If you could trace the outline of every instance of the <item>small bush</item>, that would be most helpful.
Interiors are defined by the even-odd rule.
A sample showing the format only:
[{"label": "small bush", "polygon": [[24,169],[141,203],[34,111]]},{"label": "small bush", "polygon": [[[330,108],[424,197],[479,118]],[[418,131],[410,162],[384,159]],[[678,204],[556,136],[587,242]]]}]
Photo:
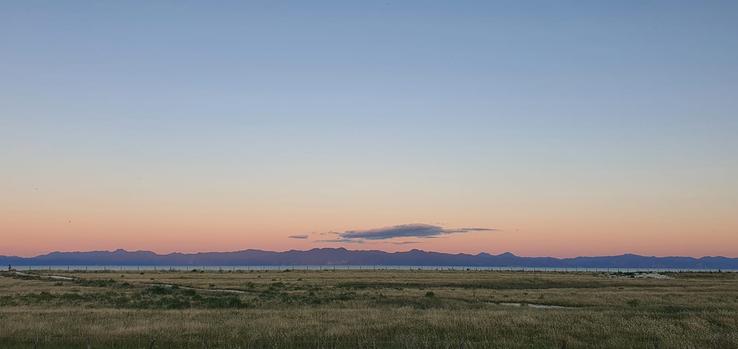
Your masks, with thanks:
[{"label": "small bush", "polygon": [[203,297],[201,301],[203,306],[209,308],[214,308],[218,309],[227,308],[240,308],[245,307],[245,305],[238,296],[221,296],[219,297]]},{"label": "small bush", "polygon": [[146,291],[148,293],[158,295],[165,295],[172,294],[173,290],[170,288],[162,286],[156,285],[157,286],[152,286],[147,288]]},{"label": "small bush", "polygon": [[111,279],[91,280],[82,279],[78,279],[74,281],[81,286],[94,287],[110,287],[116,285],[116,281]]}]

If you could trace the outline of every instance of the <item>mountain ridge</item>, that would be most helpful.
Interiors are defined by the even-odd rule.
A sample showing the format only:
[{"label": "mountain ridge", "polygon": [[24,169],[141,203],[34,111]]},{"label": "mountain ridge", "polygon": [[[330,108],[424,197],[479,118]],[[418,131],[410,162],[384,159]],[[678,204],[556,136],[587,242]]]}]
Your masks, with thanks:
[{"label": "mountain ridge", "polygon": [[144,250],[129,251],[121,249],[110,251],[82,251],[64,252],[56,251],[32,257],[0,256],[0,265],[32,266],[37,265],[96,265],[205,266],[268,265],[386,265],[409,266],[530,267],[575,268],[669,268],[692,269],[738,269],[738,258],[715,256],[693,257],[671,256],[662,257],[637,255],[632,253],[610,256],[582,256],[567,258],[545,257],[524,257],[508,252],[495,255],[484,252],[476,254],[459,253],[455,254],[414,249],[406,251],[392,252],[377,250],[350,250],[342,248],[316,248],[305,250],[271,251],[255,249],[224,252],[207,252],[185,253],[177,252],[162,254]]}]

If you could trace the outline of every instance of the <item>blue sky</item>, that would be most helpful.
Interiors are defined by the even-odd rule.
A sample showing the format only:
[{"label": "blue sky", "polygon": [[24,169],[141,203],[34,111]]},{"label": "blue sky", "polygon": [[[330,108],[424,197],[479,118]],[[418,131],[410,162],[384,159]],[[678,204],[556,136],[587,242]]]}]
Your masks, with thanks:
[{"label": "blue sky", "polygon": [[[162,249],[195,249],[203,243],[191,236],[215,220],[232,222],[226,227],[212,227],[213,234],[238,243],[277,248],[294,245],[286,236],[314,231],[364,230],[406,224],[486,227],[519,232],[459,241],[452,249],[463,251],[485,248],[544,254],[549,241],[584,240],[582,251],[555,245],[552,253],[561,255],[616,251],[697,254],[737,250],[738,201],[738,3],[731,1],[407,1],[111,2],[5,1],[0,8],[0,157],[6,228],[30,239],[8,250],[31,251],[34,241],[49,241],[50,245],[93,238],[100,243],[89,247],[158,246]],[[186,217],[202,212],[188,225],[202,228],[181,233],[182,226],[159,222],[134,208],[172,206],[164,215]],[[88,227],[59,227],[51,217],[72,216],[101,207],[107,210]],[[170,247],[147,236],[187,236],[182,245]],[[644,235],[655,241],[672,240],[670,245],[622,243]],[[588,208],[597,208],[591,222],[582,223],[578,216]],[[689,247],[696,234],[709,234],[704,246]],[[236,207],[254,214],[245,223]],[[42,196],[29,196],[30,189],[47,188]],[[139,222],[119,229],[119,221]]]}]

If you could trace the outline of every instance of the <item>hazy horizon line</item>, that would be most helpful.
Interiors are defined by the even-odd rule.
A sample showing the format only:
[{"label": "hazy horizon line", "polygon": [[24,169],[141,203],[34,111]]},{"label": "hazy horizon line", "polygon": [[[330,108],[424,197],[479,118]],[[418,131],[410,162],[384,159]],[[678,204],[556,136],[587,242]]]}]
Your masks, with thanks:
[{"label": "hazy horizon line", "polygon": [[352,249],[341,246],[339,247],[317,247],[306,249],[297,249],[275,250],[256,248],[248,248],[235,250],[207,251],[195,251],[185,252],[181,251],[161,252],[145,249],[130,249],[120,248],[104,250],[54,250],[43,253],[32,255],[0,254],[0,257],[13,257],[29,259],[48,255],[54,253],[86,253],[103,252],[112,253],[120,251],[129,253],[140,252],[149,252],[161,256],[176,254],[185,254],[232,253],[248,251],[258,251],[278,253],[297,252],[304,252],[314,250],[337,250],[341,249],[352,252],[376,252],[376,251],[393,254],[419,251],[429,253],[438,253],[452,255],[467,255],[474,256],[482,254],[486,254],[497,256],[507,254],[511,254],[517,257],[532,258],[544,258],[569,259],[583,257],[612,257],[628,255],[632,255],[644,257],[655,257],[660,258],[679,257],[700,259],[701,258],[738,258],[738,256],[714,255],[704,255],[700,256],[690,255],[666,255],[644,254],[629,252],[624,252],[617,254],[592,255],[582,254],[573,256],[529,255],[521,255],[508,251],[497,253],[482,251],[474,253],[470,252],[448,252],[415,248],[402,251],[388,251],[380,249]]}]

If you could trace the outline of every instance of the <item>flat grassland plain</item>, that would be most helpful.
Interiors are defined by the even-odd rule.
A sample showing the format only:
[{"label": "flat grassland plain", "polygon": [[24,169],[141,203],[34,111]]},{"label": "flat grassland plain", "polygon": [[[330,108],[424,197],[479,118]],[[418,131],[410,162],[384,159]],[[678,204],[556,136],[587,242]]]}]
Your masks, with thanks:
[{"label": "flat grassland plain", "polygon": [[0,348],[387,348],[482,348],[495,347],[576,348],[581,347],[636,348],[738,348],[738,273],[674,273],[637,277],[633,274],[472,271],[373,271],[369,270],[313,271],[177,271],[61,272],[57,271],[3,272],[0,278]]}]

